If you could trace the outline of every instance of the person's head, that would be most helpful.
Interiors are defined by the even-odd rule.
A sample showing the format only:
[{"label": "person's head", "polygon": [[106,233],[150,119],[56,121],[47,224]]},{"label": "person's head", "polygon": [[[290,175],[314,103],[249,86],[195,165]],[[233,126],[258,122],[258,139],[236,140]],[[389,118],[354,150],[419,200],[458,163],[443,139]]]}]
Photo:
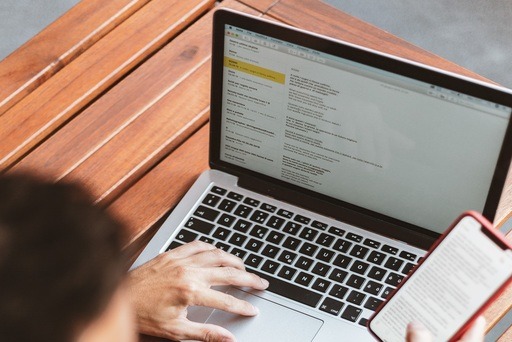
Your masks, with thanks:
[{"label": "person's head", "polygon": [[52,184],[27,175],[2,175],[0,179],[0,341],[97,341],[132,340],[134,328],[130,307],[124,297],[122,284],[124,269],[121,229],[119,224],[101,209],[92,205],[91,199],[79,186],[70,184]]}]

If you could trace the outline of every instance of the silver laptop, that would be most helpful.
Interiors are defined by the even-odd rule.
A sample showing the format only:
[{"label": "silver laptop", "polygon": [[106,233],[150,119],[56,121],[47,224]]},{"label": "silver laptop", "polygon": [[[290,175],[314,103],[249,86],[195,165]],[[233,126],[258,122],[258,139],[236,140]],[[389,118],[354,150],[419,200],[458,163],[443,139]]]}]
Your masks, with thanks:
[{"label": "silver laptop", "polygon": [[257,317],[248,318],[206,308],[190,308],[189,319],[226,326],[241,341],[372,341],[366,326],[369,317],[403,279],[435,240],[462,211],[477,210],[493,220],[511,160],[512,150],[511,108],[512,95],[508,90],[336,40],[227,10],[218,10],[214,16],[211,98],[210,169],[202,174],[152,239],[133,266],[137,267],[161,253],[196,239],[208,242],[243,259],[248,269],[270,281],[270,288],[264,292],[231,287],[218,289],[251,302],[261,310]]}]

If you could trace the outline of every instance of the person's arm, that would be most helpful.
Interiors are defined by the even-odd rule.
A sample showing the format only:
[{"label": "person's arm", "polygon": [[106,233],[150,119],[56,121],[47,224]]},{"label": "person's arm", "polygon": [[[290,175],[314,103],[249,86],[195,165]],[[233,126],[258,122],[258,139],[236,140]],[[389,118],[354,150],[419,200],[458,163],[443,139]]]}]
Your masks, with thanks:
[{"label": "person's arm", "polygon": [[218,341],[235,341],[234,336],[224,328],[215,325],[192,322],[187,319],[187,307],[196,305],[214,308],[246,316],[256,316],[259,310],[249,303],[220,292],[211,289],[211,286],[224,285],[245,286],[264,291],[268,286],[268,282],[253,274],[246,272],[242,260],[211,245],[196,241],[161,254],[152,260],[129,273],[129,286],[130,294],[137,316],[137,320],[140,332],[149,335],[162,337],[174,340],[182,340],[191,339],[211,342]]},{"label": "person's arm", "polygon": [[[471,327],[466,332],[458,342],[484,342],[485,328],[486,323],[484,318],[480,315],[475,321]],[[407,327],[407,333],[406,342],[432,342],[432,337],[430,333],[426,327],[420,323],[416,322],[412,322]]]}]

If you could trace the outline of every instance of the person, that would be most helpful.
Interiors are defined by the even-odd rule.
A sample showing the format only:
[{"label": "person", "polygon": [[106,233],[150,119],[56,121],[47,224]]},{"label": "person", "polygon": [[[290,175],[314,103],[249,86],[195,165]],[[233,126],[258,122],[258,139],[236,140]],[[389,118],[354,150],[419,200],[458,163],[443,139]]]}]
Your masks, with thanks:
[{"label": "person", "polygon": [[[253,274],[246,272],[242,260],[205,243],[196,241],[162,254],[126,275],[127,259],[122,253],[123,239],[121,224],[98,207],[93,206],[91,197],[75,184],[51,184],[30,175],[3,175],[0,179],[0,341],[33,341],[78,342],[137,341],[137,331],[174,340],[192,339],[211,342],[220,341],[234,341],[235,337],[223,327],[188,321],[187,308],[194,305],[202,305],[248,316],[258,315],[258,310],[249,303],[211,289],[215,285],[248,286],[261,291],[268,287],[268,282]],[[408,342],[429,342],[428,332],[417,324],[409,327]],[[475,324],[461,341],[468,342],[484,341],[481,325]]]}]

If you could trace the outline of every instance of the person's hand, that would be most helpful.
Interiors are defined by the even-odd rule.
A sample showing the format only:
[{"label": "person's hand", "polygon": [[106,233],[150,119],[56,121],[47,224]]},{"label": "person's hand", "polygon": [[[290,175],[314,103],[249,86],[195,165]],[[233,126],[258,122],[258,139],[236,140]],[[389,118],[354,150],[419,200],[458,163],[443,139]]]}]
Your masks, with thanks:
[{"label": "person's hand", "polygon": [[[485,328],[486,324],[485,319],[481,316],[479,316],[458,342],[484,342]],[[432,337],[430,333],[425,326],[420,323],[414,322],[407,325],[407,329],[406,342],[432,342]]]},{"label": "person's hand", "polygon": [[212,342],[221,341],[226,342],[235,340],[234,336],[224,328],[215,325],[192,322],[187,319],[187,307],[196,305],[214,308],[246,316],[252,316],[257,315],[258,311],[253,305],[229,295],[211,289],[210,286],[225,285],[245,286],[264,291],[268,286],[268,282],[253,274],[246,272],[242,260],[211,245],[199,241],[195,241],[177,248],[169,252],[163,253],[147,263],[129,273],[129,290],[136,313],[140,332],[149,335],[163,337],[173,340],[191,339]]}]

